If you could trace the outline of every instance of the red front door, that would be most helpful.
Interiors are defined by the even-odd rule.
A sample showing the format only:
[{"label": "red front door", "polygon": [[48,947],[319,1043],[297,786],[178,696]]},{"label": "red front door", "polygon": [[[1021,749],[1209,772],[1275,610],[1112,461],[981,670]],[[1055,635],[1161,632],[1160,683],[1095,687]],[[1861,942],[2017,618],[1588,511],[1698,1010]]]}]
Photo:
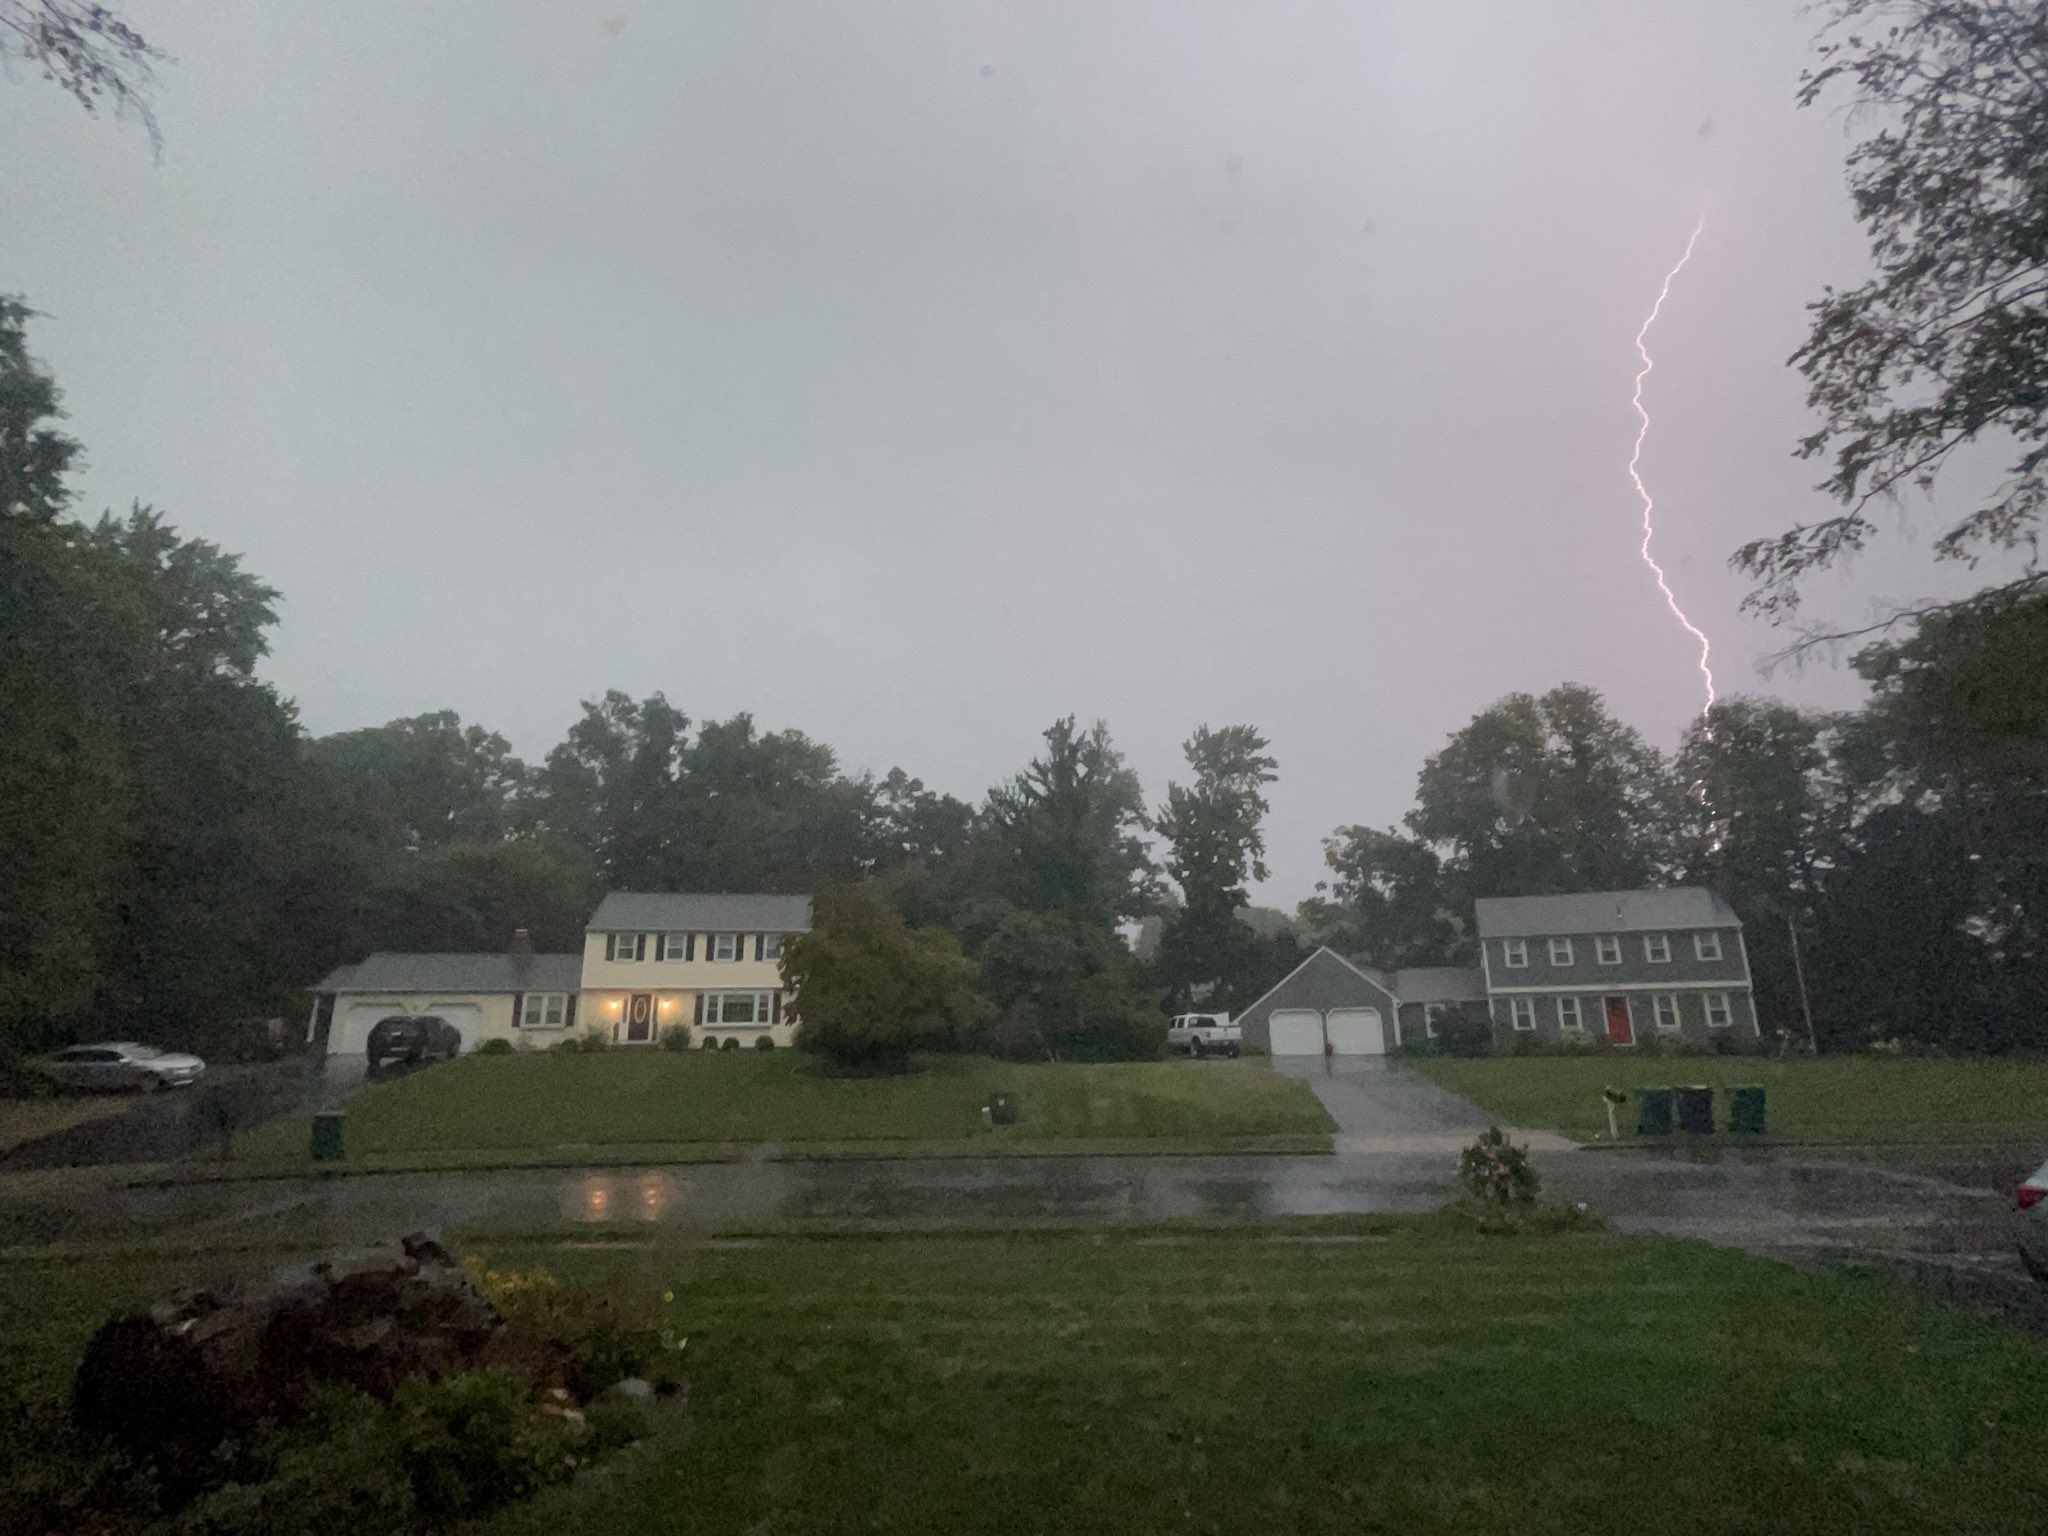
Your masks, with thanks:
[{"label": "red front door", "polygon": [[1634,1036],[1627,997],[1610,996],[1605,999],[1605,1009],[1608,1033],[1612,1044],[1625,1046],[1634,1045]]}]

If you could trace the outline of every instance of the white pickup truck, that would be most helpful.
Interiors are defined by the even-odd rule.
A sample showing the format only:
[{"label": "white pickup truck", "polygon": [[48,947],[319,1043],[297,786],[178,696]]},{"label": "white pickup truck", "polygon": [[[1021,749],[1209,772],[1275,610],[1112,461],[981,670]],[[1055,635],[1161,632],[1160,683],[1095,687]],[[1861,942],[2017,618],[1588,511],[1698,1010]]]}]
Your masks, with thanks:
[{"label": "white pickup truck", "polygon": [[1169,1050],[1187,1053],[1195,1057],[1217,1055],[1235,1058],[1241,1054],[1242,1028],[1226,1013],[1191,1013],[1173,1017],[1166,1035]]}]

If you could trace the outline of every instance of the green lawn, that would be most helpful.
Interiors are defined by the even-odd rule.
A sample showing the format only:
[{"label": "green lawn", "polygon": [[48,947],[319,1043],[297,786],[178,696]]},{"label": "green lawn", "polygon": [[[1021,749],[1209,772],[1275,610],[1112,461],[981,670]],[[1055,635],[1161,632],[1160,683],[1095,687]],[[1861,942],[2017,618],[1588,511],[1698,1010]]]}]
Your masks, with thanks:
[{"label": "green lawn", "polygon": [[[619,1152],[637,1161],[698,1151],[723,1156],[760,1143],[837,1150],[1050,1150],[1075,1146],[1140,1150],[1147,1146],[1326,1150],[1333,1123],[1306,1085],[1249,1068],[1179,1062],[1108,1064],[1010,1064],[978,1057],[930,1056],[902,1077],[850,1079],[824,1076],[811,1056],[784,1052],[628,1052],[469,1057],[372,1088],[348,1105],[346,1131],[350,1158],[385,1164],[574,1159]],[[237,1151],[243,1163],[305,1157],[307,1122],[298,1116],[255,1131]],[[980,1108],[999,1090],[1018,1094],[1022,1116],[1016,1126],[984,1130]]]},{"label": "green lawn", "polygon": [[[482,1246],[495,1268],[544,1263],[564,1278],[617,1268],[675,1288],[674,1325],[688,1334],[689,1418],[671,1431],[484,1527],[495,1536],[809,1533],[1344,1532],[1640,1536],[1641,1532],[1986,1533],[2035,1530],[2048,1498],[2048,1342],[1856,1280],[1809,1275],[1704,1246],[1602,1234],[1483,1238],[1445,1217],[1351,1223],[1351,1241],[1280,1227],[1176,1236],[1097,1232],[793,1241],[697,1251]],[[164,1266],[0,1261],[0,1347],[41,1390],[53,1390],[100,1310],[177,1279]]]},{"label": "green lawn", "polygon": [[[1515,1126],[1559,1131],[1583,1139],[1606,1138],[1602,1088],[1611,1084],[1632,1096],[1618,1112],[1624,1141],[1634,1137],[1636,1088],[1676,1084],[1761,1085],[1767,1089],[1769,1130],[1772,1139],[1816,1143],[1873,1143],[2034,1141],[2048,1134],[2048,1062],[2033,1060],[1927,1060],[1860,1056],[1811,1059],[1677,1058],[1641,1059],[1618,1053],[1595,1057],[1419,1059],[1407,1064]],[[1726,1095],[1716,1095],[1717,1130],[1727,1124]]]}]

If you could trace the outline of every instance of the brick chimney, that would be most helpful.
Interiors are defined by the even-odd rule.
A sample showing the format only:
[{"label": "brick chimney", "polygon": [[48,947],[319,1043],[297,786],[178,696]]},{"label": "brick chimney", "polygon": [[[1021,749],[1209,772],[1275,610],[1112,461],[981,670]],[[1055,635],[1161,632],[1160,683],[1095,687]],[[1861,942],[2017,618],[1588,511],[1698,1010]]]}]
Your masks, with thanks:
[{"label": "brick chimney", "polygon": [[530,956],[535,952],[530,932],[526,927],[515,928],[510,947],[510,952],[515,955]]}]

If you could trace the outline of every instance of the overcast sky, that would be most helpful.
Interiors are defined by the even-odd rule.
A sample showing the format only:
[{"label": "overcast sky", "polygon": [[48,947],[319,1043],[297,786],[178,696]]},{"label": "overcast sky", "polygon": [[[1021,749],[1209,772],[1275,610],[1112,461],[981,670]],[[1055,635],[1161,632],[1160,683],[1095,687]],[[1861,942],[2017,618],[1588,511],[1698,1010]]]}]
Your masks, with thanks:
[{"label": "overcast sky", "polygon": [[[1693,651],[1637,557],[1639,507],[1627,479],[1635,330],[1704,208],[1707,227],[1654,332],[1644,473],[1659,501],[1659,551],[1690,614],[1713,637],[1723,691],[1761,691],[1755,663],[1786,637],[1738,614],[1732,547],[1828,509],[1790,449],[1809,421],[1788,357],[1823,284],[1856,282],[1865,250],[1842,188],[1845,123],[1792,105],[1811,26],[1790,0],[931,3],[160,3],[132,0],[130,18],[175,55],[156,94],[165,154],[19,70],[0,90],[0,284],[49,314],[33,331],[89,453],[81,512],[140,498],[233,551],[285,595],[268,673],[320,733],[451,707],[539,758],[605,687],[819,736],[855,771],[897,765],[970,799],[1024,762],[1056,715],[1104,716],[1157,799],[1195,725],[1255,722],[1278,753],[1267,899],[1291,907],[1323,872],[1318,840],[1339,823],[1396,821],[1423,758],[1494,698],[1581,680],[1666,750],[1702,702]],[[1876,604],[1960,588],[1891,539],[1811,596],[1812,616],[1858,621]],[[1803,704],[1853,704],[1857,680],[1829,664],[1767,685]]]}]

